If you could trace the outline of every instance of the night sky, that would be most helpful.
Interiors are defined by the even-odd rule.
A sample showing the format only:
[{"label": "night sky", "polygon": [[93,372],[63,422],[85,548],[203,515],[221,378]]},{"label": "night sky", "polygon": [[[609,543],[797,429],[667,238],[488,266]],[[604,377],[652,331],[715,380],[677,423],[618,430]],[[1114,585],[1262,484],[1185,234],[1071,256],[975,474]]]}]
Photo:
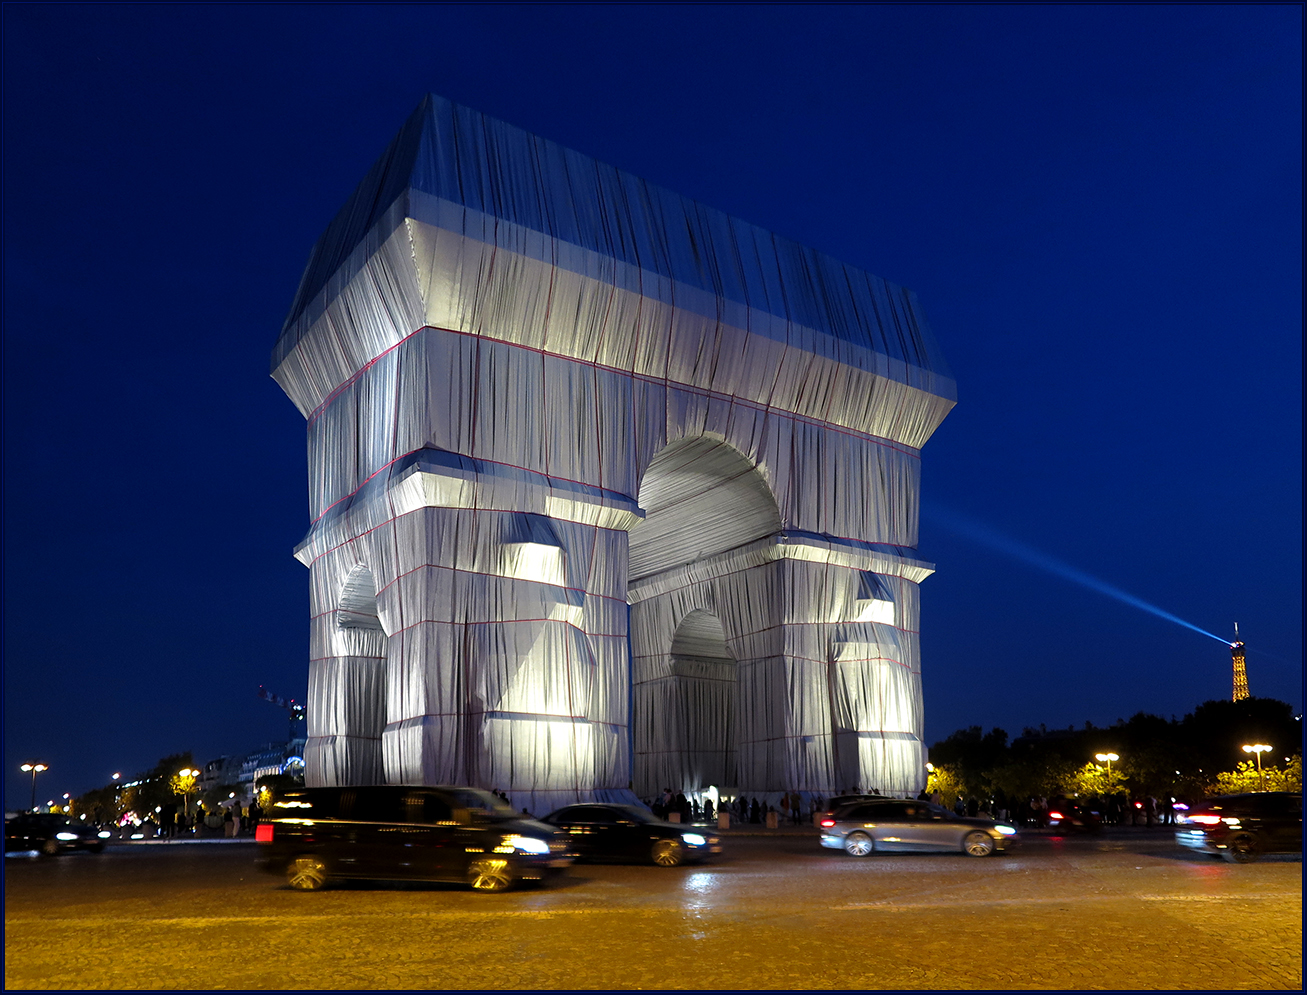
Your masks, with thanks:
[{"label": "night sky", "polygon": [[39,801],[85,790],[189,748],[199,762],[286,736],[285,711],[254,697],[259,684],[302,700],[307,683],[308,573],[290,554],[308,527],[304,420],[268,376],[268,359],[313,242],[425,92],[437,92],[807,244],[917,291],[958,382],[959,404],[924,450],[921,556],[939,567],[921,588],[927,743],[965,725],[1109,724],[1143,709],[1169,717],[1231,692],[1228,648],[1013,556],[1024,549],[1066,564],[1225,638],[1236,620],[1247,642],[1250,690],[1302,706],[1301,7],[1273,7],[134,7],[4,6],[5,763],[7,808],[28,804],[27,759],[46,761]]}]

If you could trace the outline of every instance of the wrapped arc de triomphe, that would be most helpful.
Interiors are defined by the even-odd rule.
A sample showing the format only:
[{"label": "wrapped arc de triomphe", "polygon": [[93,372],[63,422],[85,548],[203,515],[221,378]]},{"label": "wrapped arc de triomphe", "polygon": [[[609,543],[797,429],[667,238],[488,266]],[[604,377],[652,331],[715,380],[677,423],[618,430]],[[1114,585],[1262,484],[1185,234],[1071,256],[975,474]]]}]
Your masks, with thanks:
[{"label": "wrapped arc de triomphe", "polygon": [[465,784],[507,790],[514,805],[540,813],[568,801],[709,789],[773,799],[781,791],[830,794],[854,787],[913,793],[924,783],[918,586],[933,568],[916,558],[920,449],[955,402],[954,385],[911,292],[482,114],[431,96],[415,111],[316,244],[272,359],[272,375],[307,418],[311,528],[295,554],[312,572],[307,774],[310,784]]}]

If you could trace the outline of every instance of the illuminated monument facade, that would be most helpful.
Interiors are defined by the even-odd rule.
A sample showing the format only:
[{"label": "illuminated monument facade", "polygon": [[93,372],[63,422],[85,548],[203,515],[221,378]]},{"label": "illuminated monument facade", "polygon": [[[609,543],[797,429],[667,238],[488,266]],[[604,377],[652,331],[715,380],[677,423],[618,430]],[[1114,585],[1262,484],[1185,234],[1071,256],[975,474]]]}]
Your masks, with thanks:
[{"label": "illuminated monument facade", "polygon": [[954,404],[954,386],[910,292],[494,119],[433,97],[421,104],[316,244],[274,355],[273,376],[307,418],[312,527],[295,554],[311,569],[312,629],[306,762],[310,784],[457,783],[499,788],[537,813],[568,801],[716,788],[766,797],[782,791],[833,793],[852,786],[913,793],[924,783],[917,587],[933,568],[916,557],[920,449]]}]

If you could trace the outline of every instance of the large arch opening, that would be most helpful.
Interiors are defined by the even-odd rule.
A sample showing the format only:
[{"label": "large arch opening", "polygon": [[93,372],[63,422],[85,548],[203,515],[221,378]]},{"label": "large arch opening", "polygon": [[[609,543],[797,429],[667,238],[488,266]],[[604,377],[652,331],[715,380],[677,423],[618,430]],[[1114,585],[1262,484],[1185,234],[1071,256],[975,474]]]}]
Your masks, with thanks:
[{"label": "large arch opening", "polygon": [[726,633],[750,631],[751,621],[729,614],[746,610],[739,598],[718,599],[714,582],[695,579],[677,569],[720,557],[781,529],[778,506],[762,473],[747,457],[721,438],[697,437],[673,442],[655,456],[645,472],[637,498],[647,517],[630,531],[629,581],[652,593],[633,602],[631,610],[634,772],[636,791],[648,797],[666,788],[691,794],[709,788],[738,786],[740,672]]},{"label": "large arch opening", "polygon": [[781,523],[776,501],[763,475],[749,459],[723,439],[696,437],[672,442],[652,459],[642,479],[637,502],[647,515],[630,533],[629,579],[635,580],[697,561],[772,534],[780,529]]}]

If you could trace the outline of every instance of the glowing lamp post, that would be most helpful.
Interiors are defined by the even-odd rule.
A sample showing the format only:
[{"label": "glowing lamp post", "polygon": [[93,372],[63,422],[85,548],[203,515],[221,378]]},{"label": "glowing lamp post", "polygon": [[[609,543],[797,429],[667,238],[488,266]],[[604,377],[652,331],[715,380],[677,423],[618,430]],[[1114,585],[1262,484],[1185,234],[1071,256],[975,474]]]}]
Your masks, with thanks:
[{"label": "glowing lamp post", "polygon": [[184,814],[189,819],[189,795],[195,790],[196,780],[200,777],[202,772],[198,769],[184,768],[178,772],[177,786],[184,799]]},{"label": "glowing lamp post", "polygon": [[1094,756],[1100,762],[1105,762],[1107,766],[1107,770],[1110,778],[1111,770],[1111,763],[1120,759],[1118,755],[1114,753],[1099,753]]},{"label": "glowing lamp post", "polygon": [[1259,790],[1265,790],[1264,777],[1260,761],[1260,757],[1262,753],[1272,750],[1272,746],[1264,744],[1253,744],[1251,745],[1243,745],[1242,748],[1245,753],[1252,753],[1256,755],[1257,768],[1259,776]]},{"label": "glowing lamp post", "polygon": [[32,783],[31,802],[30,809],[35,812],[36,806],[35,800],[36,796],[36,777],[38,773],[48,770],[48,765],[41,763],[23,763],[20,768],[23,772],[30,772],[32,777]]}]

